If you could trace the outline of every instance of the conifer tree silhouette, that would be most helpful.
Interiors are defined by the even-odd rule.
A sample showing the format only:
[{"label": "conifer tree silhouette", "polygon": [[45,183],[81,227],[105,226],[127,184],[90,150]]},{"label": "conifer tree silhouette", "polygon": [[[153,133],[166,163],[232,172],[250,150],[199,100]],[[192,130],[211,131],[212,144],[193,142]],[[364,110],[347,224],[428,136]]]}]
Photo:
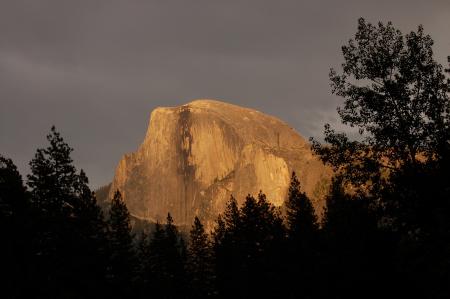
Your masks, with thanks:
[{"label": "conifer tree silhouette", "polygon": [[153,285],[152,289],[158,298],[178,298],[186,296],[186,291],[185,254],[186,250],[184,242],[177,228],[174,224],[173,219],[169,212],[164,228],[158,221],[156,224],[155,230],[150,240],[150,258],[152,281]]},{"label": "conifer tree silhouette", "polygon": [[319,257],[319,226],[313,205],[305,193],[301,191],[300,183],[294,171],[291,177],[290,186],[288,190],[288,197],[286,203],[286,216],[288,240],[287,253],[286,259],[284,262],[293,264],[286,280],[290,281],[290,284],[295,284],[295,281],[300,281],[302,288],[293,288],[289,290],[290,296],[302,296],[311,297],[317,289],[319,273],[318,269]]},{"label": "conifer tree silhouette", "polygon": [[300,190],[300,183],[294,171],[291,176],[291,180],[288,192],[288,197],[286,203],[286,219],[288,226],[288,234],[291,239],[295,239],[299,242],[306,239],[315,238],[315,236],[318,232],[319,228],[317,217],[313,206],[310,200],[305,193]]},{"label": "conifer tree silhouette", "polygon": [[33,233],[32,227],[33,217],[30,208],[29,195],[23,184],[22,178],[12,160],[4,157],[0,155],[0,234],[2,237],[2,244],[0,247],[0,276],[2,279],[0,284],[3,296],[10,298],[15,298],[27,296],[26,290],[22,288],[22,284],[29,285],[32,278],[27,276],[30,271],[32,251],[31,252]]},{"label": "conifer tree silhouette", "polygon": [[38,150],[30,163],[31,173],[28,177],[28,184],[31,194],[31,206],[36,216],[34,226],[36,233],[33,243],[33,248],[35,252],[34,269],[33,275],[36,279],[36,296],[51,296],[55,297],[74,296],[82,296],[86,293],[92,293],[96,287],[93,282],[98,281],[97,285],[101,285],[104,277],[104,265],[100,262],[105,254],[103,245],[104,225],[102,215],[93,195],[88,186],[88,181],[83,171],[77,172],[70,155],[72,150],[53,126],[47,138],[49,146]]},{"label": "conifer tree silhouette", "polygon": [[210,242],[209,237],[198,217],[195,217],[193,225],[190,232],[190,236],[187,259],[187,268],[190,279],[189,283],[191,291],[192,298],[205,298],[213,296],[214,292],[213,285],[214,287],[214,274],[212,250],[211,242]]},{"label": "conifer tree silhouette", "polygon": [[130,214],[122,197],[120,192],[116,191],[112,200],[109,214],[108,225],[109,256],[108,273],[108,279],[115,296],[126,296],[131,294],[134,280],[137,272],[136,255],[135,249],[133,245],[133,236],[131,230]]}]

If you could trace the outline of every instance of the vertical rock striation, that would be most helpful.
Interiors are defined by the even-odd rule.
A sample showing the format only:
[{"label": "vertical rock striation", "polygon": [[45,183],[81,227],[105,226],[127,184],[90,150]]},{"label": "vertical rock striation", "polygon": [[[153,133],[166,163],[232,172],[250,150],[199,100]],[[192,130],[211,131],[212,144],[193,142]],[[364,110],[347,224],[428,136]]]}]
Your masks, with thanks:
[{"label": "vertical rock striation", "polygon": [[135,153],[125,155],[118,164],[110,192],[121,191],[130,211],[134,216],[154,221],[163,219],[170,211],[178,225],[189,225],[195,216],[199,216],[209,227],[223,209],[231,194],[237,198],[238,202],[242,202],[247,194],[255,194],[261,190],[266,193],[268,200],[277,206],[283,205],[289,185],[291,172],[296,171],[304,190],[311,197],[316,208],[322,210],[323,198],[331,173],[312,153],[309,144],[293,129],[278,119],[251,109],[212,100],[196,100],[183,106],[167,108],[157,108],[151,114],[149,127],[144,141]]}]

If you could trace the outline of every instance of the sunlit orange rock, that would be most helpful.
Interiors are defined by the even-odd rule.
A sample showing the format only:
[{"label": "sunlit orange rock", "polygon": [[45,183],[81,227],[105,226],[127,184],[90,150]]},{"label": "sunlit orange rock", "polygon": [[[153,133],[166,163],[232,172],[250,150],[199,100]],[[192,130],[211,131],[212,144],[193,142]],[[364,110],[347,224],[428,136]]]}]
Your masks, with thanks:
[{"label": "sunlit orange rock", "polygon": [[317,211],[321,211],[331,172],[312,154],[309,144],[290,126],[278,119],[255,110],[213,100],[196,100],[180,107],[158,108],[151,113],[148,131],[142,144],[135,153],[126,154],[118,164],[110,193],[120,189],[132,215],[153,221],[164,220],[169,211],[178,225],[190,225],[195,215],[199,216],[206,224],[210,228],[217,215],[222,212],[232,193],[241,204],[248,193],[255,195],[261,190],[267,195],[268,200],[277,206],[282,206],[286,197],[292,171],[296,172],[304,190],[312,199]]}]

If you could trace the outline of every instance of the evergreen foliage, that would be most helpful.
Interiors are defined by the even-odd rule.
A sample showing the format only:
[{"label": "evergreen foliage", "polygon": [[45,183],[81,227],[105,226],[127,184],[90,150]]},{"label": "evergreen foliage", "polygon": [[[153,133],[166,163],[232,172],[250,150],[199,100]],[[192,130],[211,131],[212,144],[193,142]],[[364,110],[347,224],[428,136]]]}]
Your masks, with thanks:
[{"label": "evergreen foliage", "polygon": [[185,270],[185,257],[186,250],[184,242],[177,228],[173,223],[173,219],[169,213],[167,217],[167,221],[164,227],[157,222],[154,232],[150,241],[150,265],[152,281],[154,286],[153,291],[156,297],[161,298],[179,298],[185,296],[186,291]]},{"label": "evergreen foliage", "polygon": [[38,149],[34,158],[30,163],[31,173],[28,177],[28,184],[31,194],[31,206],[34,216],[34,228],[36,232],[32,247],[34,259],[31,271],[35,281],[35,296],[44,296],[57,297],[69,295],[75,297],[84,296],[88,293],[95,293],[98,284],[102,285],[105,272],[104,256],[105,252],[103,216],[88,185],[88,181],[83,171],[77,173],[70,155],[72,150],[53,126],[47,138],[50,145],[46,148]]},{"label": "evergreen foliage", "polygon": [[[337,133],[327,124],[325,128],[325,146],[313,140],[313,150],[336,171],[320,222],[294,171],[286,200],[286,216],[271,204],[264,193],[236,200],[232,195],[210,236],[197,216],[190,230],[187,248],[182,234],[169,213],[165,224],[146,225],[133,219],[119,191],[109,200],[109,186],[98,190],[103,205],[109,209],[106,221],[95,194],[90,190],[86,173],[76,170],[71,159],[72,150],[53,126],[47,138],[49,146],[37,150],[30,164],[31,171],[25,187],[17,168],[11,160],[0,156],[0,257],[1,291],[4,298],[149,298],[391,298],[448,298],[450,294],[450,196],[450,121],[449,80],[445,79],[443,68],[433,60],[432,39],[421,28],[404,36],[390,23],[375,26],[360,18],[356,36],[343,49],[344,62],[341,73],[332,70],[330,76],[334,93],[344,98],[344,106],[338,109],[342,123],[360,129],[358,138],[352,139],[344,133]],[[132,230],[132,221],[142,231],[136,238]]]},{"label": "evergreen foliage", "polygon": [[230,199],[227,203],[226,208],[224,214],[224,220],[226,228],[229,233],[237,232],[239,229],[241,220],[239,211],[238,204],[235,198],[231,194]]},{"label": "evergreen foliage", "polygon": [[226,206],[224,221],[219,216],[216,228],[213,234],[214,240],[213,246],[216,260],[217,289],[220,297],[228,297],[238,293],[243,297],[272,295],[276,294],[277,289],[268,287],[261,291],[257,286],[262,283],[273,284],[279,280],[281,272],[279,268],[281,265],[280,260],[281,254],[280,247],[283,243],[285,231],[280,213],[267,201],[265,196],[261,191],[256,200],[253,196],[248,195],[242,207],[239,209],[236,199],[232,196]]},{"label": "evergreen foliage", "polygon": [[108,225],[109,262],[108,265],[108,280],[115,293],[113,294],[120,296],[124,296],[132,291],[135,275],[137,271],[136,256],[133,241],[134,236],[132,234],[131,229],[130,214],[122,197],[120,192],[116,191],[112,200],[109,214]]},{"label": "evergreen foliage", "polygon": [[12,298],[20,297],[25,295],[24,291],[21,287],[21,282],[29,283],[31,278],[22,274],[28,273],[28,268],[31,256],[30,249],[32,245],[31,241],[33,237],[30,222],[32,215],[30,208],[29,195],[23,184],[22,178],[12,160],[4,157],[0,155],[0,235],[2,238],[2,244],[0,247],[0,276],[2,279],[0,285],[4,296]]},{"label": "evergreen foliage", "polygon": [[[372,290],[370,294],[364,295],[369,298],[380,298],[388,290],[395,293],[395,285],[390,285],[395,278],[392,256],[393,248],[389,235],[379,228],[377,218],[374,212],[370,209],[368,200],[363,197],[350,195],[345,192],[341,177],[336,177],[330,188],[330,192],[326,200],[327,204],[324,214],[321,232],[322,236],[321,249],[321,258],[318,262],[321,275],[321,280],[327,284],[327,288],[320,289],[320,293],[323,297],[338,296],[357,297],[368,289]],[[401,296],[400,292],[395,295]]]},{"label": "evergreen foliage", "polygon": [[213,296],[214,290],[214,270],[212,246],[208,235],[205,231],[204,227],[198,217],[195,217],[193,225],[190,232],[187,260],[187,269],[190,279],[189,283],[190,293],[193,298],[205,298]]},{"label": "evergreen foliage", "polygon": [[317,217],[313,206],[310,200],[305,193],[301,191],[299,181],[294,171],[292,174],[290,186],[288,192],[288,197],[286,203],[286,220],[288,227],[288,231],[290,238],[300,240],[313,238],[318,233],[319,227]]},{"label": "evergreen foliage", "polygon": [[288,190],[288,195],[286,203],[286,216],[288,240],[287,252],[287,263],[292,263],[293,266],[291,272],[287,275],[286,280],[293,284],[298,280],[302,281],[303,285],[300,294],[296,288],[289,290],[290,297],[296,297],[301,295],[312,296],[318,287],[318,280],[320,276],[318,267],[319,261],[319,226],[313,205],[305,193],[301,191],[300,183],[294,171],[291,177],[290,186]]}]

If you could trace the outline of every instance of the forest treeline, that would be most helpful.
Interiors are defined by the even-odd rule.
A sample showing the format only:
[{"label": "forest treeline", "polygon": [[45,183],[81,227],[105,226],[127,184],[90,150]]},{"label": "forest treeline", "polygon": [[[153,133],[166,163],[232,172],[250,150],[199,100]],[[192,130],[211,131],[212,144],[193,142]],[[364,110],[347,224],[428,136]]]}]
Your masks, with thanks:
[{"label": "forest treeline", "polygon": [[326,199],[326,207],[320,220],[297,178],[293,172],[284,211],[275,208],[261,191],[257,196],[248,195],[241,205],[231,196],[223,214],[219,215],[212,232],[207,232],[198,218],[193,219],[193,224],[188,235],[182,235],[169,213],[165,223],[156,223],[152,231],[132,232],[130,215],[119,191],[115,193],[107,209],[102,209],[97,202],[95,193],[90,190],[86,173],[76,170],[70,155],[72,150],[54,127],[47,137],[49,146],[37,150],[30,164],[30,172],[25,183],[12,161],[0,156],[1,297],[7,298],[312,298],[448,298],[450,294],[450,120],[449,82],[442,66],[434,61],[432,48],[433,42],[420,25],[416,31],[404,35],[390,23],[373,25],[360,18],[356,35],[342,49],[344,60],[341,71],[331,70],[330,76],[333,94],[343,98],[344,103],[338,110],[342,123],[357,129],[358,137],[352,138],[326,124],[324,144],[312,139],[312,149],[325,163],[333,168],[335,174]]}]

